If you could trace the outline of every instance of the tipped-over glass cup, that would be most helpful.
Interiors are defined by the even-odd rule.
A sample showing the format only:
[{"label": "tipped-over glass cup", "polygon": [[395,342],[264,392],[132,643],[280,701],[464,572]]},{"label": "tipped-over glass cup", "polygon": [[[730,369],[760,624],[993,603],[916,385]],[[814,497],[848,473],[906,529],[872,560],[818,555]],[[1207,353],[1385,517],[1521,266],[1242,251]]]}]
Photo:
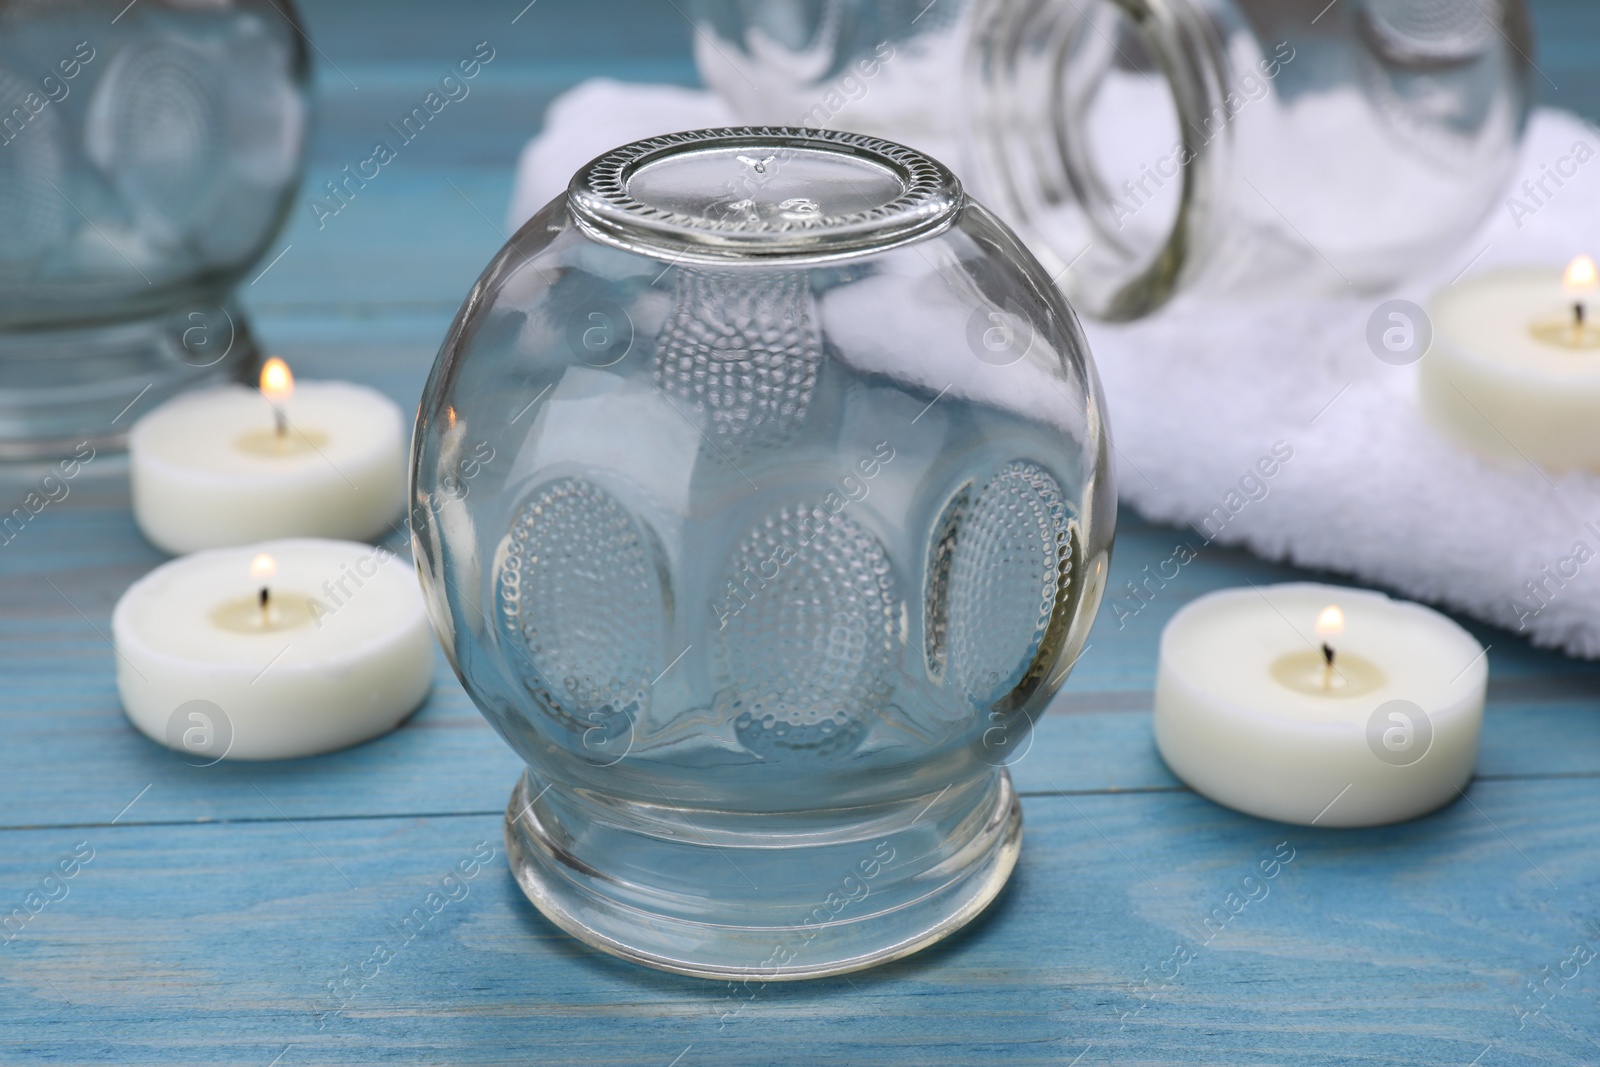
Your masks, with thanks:
[{"label": "tipped-over glass cup", "polygon": [[1532,46],[1523,0],[950,0],[691,0],[701,76],[732,102],[741,121],[852,129],[927,144],[959,142],[964,177],[1024,237],[1083,314],[1106,319],[1137,319],[1181,292],[1218,296],[1379,291],[1435,265],[1462,245],[1505,194],[1532,96]]},{"label": "tipped-over glass cup", "polygon": [[856,134],[764,128],[697,131],[635,142],[593,161],[496,256],[473,289],[444,344],[420,405],[412,467],[414,545],[435,628],[469,695],[527,765],[506,812],[510,865],[529,898],[558,926],[603,951],[691,975],[791,979],[845,972],[911,953],[964,925],[997,895],[1018,857],[1021,813],[1006,770],[1080,652],[1104,586],[1116,509],[1102,398],[1075,315],[1035,259],[938,161],[894,143]]}]

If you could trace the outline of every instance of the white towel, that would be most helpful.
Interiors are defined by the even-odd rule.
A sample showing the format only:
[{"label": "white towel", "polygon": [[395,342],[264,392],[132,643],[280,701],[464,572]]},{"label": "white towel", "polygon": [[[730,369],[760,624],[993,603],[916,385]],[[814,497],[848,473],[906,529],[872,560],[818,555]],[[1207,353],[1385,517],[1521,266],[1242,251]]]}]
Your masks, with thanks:
[{"label": "white towel", "polygon": [[[1441,436],[1419,414],[1416,365],[1396,367],[1377,360],[1364,342],[1367,319],[1380,302],[1397,296],[1425,305],[1431,292],[1460,275],[1517,263],[1559,268],[1580,252],[1600,253],[1600,159],[1592,159],[1542,204],[1519,190],[1581,142],[1600,151],[1600,132],[1567,113],[1543,109],[1533,116],[1508,201],[1437,271],[1383,295],[1228,302],[1181,298],[1150,319],[1127,325],[1085,324],[1108,398],[1121,498],[1145,517],[1187,528],[1179,536],[1202,554],[1208,542],[1245,545],[1264,557],[1337,571],[1504,626],[1574,655],[1600,659],[1600,476],[1590,473],[1546,474],[1523,464],[1481,459]],[[732,113],[714,95],[680,88],[593,81],[578,86],[551,104],[544,131],[521,154],[510,216],[516,226],[562,190],[577,167],[609,148],[651,134],[733,123]],[[1138,605],[1127,591],[1110,589],[1105,610],[1117,614]],[[1163,567],[1166,558],[1126,563]]]}]

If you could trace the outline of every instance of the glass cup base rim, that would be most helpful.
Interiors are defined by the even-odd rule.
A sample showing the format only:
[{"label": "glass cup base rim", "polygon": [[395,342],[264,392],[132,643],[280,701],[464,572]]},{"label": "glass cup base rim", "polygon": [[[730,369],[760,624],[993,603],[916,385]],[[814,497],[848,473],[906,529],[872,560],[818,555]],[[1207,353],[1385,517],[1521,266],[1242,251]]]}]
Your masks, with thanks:
[{"label": "glass cup base rim", "polygon": [[[908,956],[958,931],[983,913],[1006,886],[1020,853],[1022,826],[1020,800],[1003,768],[992,809],[984,817],[994,829],[992,842],[931,898],[941,905],[929,921],[892,923],[873,920],[868,925],[884,930],[884,936],[864,940],[853,922],[849,934],[825,939],[836,946],[848,940],[860,940],[859,951],[821,951],[810,960],[771,966],[756,966],[712,959],[687,959],[666,949],[673,931],[718,929],[712,923],[700,924],[627,908],[629,914],[650,920],[649,924],[595,921],[622,914],[612,902],[578,887],[559,870],[562,864],[595,874],[582,860],[550,847],[526,815],[537,798],[526,773],[520,777],[506,810],[504,834],[510,871],[524,894],[543,916],[567,933],[594,948],[630,962],[690,977],[727,980],[794,981],[855,972]],[[743,935],[766,938],[765,943],[780,944],[795,928],[790,924],[762,928],[738,928]],[[621,927],[636,935],[647,928],[652,936],[626,938],[607,931],[606,926]]]}]

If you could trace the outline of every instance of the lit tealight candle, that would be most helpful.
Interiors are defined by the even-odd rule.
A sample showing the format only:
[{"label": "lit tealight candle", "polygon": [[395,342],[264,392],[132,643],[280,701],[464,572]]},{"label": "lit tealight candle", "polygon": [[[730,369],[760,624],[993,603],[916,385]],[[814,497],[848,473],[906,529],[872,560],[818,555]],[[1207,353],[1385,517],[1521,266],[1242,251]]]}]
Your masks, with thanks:
[{"label": "lit tealight candle", "polygon": [[275,444],[280,450],[290,446],[288,421],[283,408],[293,395],[294,378],[285,361],[278,357],[271,357],[263,365],[260,377],[260,391],[272,408],[274,418]]},{"label": "lit tealight candle", "polygon": [[1589,305],[1600,286],[1594,259],[1580,255],[1561,275],[1545,270],[1500,271],[1460,282],[1435,294],[1430,311],[1436,339],[1421,363],[1420,389],[1424,410],[1440,428],[1482,453],[1511,460],[1529,460],[1551,470],[1600,468],[1600,324],[1594,323]]},{"label": "lit tealight candle", "polygon": [[414,568],[387,549],[346,542],[305,539],[202,552],[163,564],[129,588],[119,601],[112,616],[119,694],[128,717],[142,733],[197,760],[290,758],[335,750],[390,731],[422,702],[431,684],[433,642]]},{"label": "lit tealight candle", "polygon": [[236,385],[181,395],[156,409],[136,423],[129,440],[134,515],[148,540],[174,554],[286,536],[314,536],[360,540],[380,537],[398,518],[404,502],[406,424],[397,405],[372,389],[342,382],[296,382],[286,363],[274,357],[263,366],[259,391]]},{"label": "lit tealight candle", "polygon": [[1470,780],[1476,758],[1488,672],[1485,650],[1459,625],[1430,609],[1370,592],[1307,583],[1215,592],[1191,602],[1173,617],[1162,635],[1153,724],[1158,750],[1174,774],[1201,794],[1238,811],[1284,822],[1337,827],[1380,825],[1423,815],[1454,799]]},{"label": "lit tealight candle", "polygon": [[1594,259],[1587,255],[1579,255],[1568,267],[1563,276],[1563,292],[1572,302],[1573,313],[1571,327],[1559,323],[1556,338],[1566,338],[1559,343],[1567,343],[1575,346],[1594,346],[1600,339],[1587,321],[1587,304],[1600,286],[1600,274]]}]

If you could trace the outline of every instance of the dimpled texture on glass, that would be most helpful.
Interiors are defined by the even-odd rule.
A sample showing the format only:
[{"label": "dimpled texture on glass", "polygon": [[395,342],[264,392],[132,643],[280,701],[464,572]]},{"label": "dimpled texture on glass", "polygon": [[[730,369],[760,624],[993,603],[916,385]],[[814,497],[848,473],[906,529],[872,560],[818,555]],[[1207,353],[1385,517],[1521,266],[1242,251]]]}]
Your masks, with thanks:
[{"label": "dimpled texture on glass", "polygon": [[182,44],[157,41],[126,50],[119,58],[101,100],[101,113],[90,121],[90,149],[110,174],[123,199],[132,206],[142,225],[165,234],[179,233],[197,202],[204,205],[223,175],[214,163],[227,141],[220,104],[225,98],[225,72],[202,52]]},{"label": "dimpled texture on glass", "polygon": [[765,277],[735,278],[686,268],[677,272],[675,302],[659,347],[656,376],[663,393],[697,415],[705,417],[712,444],[736,449],[780,443],[806,417],[821,354],[806,276],[790,272]]},{"label": "dimpled texture on glass", "polygon": [[1428,59],[1445,62],[1462,62],[1480,54],[1493,44],[1503,15],[1497,0],[1366,0],[1367,21],[1384,49],[1399,59]]},{"label": "dimpled texture on glass", "polygon": [[983,486],[960,523],[949,568],[949,589],[937,598],[948,605],[948,640],[959,683],[973,704],[987,709],[1018,686],[1036,659],[1056,611],[1058,593],[1070,579],[1071,550],[1065,498],[1052,477],[1034,464],[1018,463],[1008,465]]},{"label": "dimpled texture on glass", "polygon": [[634,521],[611,496],[580,478],[563,478],[542,488],[524,507],[514,527],[499,575],[498,607],[513,661],[538,705],[564,727],[584,733],[597,726],[613,737],[648,707],[650,681],[659,652],[659,634],[663,612],[661,583],[652,551]]},{"label": "dimpled texture on glass", "polygon": [[[1006,768],[1081,650],[1101,594],[1115,516],[1107,438],[1093,368],[1074,316],[1035,260],[940,164],[908,149],[847,132],[734,129],[679,134],[624,146],[589,167],[491,262],[446,340],[421,404],[413,452],[414,546],[434,625],[469,695],[527,765],[507,812],[508,858],[524,893],[560,928],[622,957],[685,973],[786,979],[837,973],[903,955],[969,922],[1003,886],[1020,848],[1020,810]],[[1028,342],[998,361],[983,341],[997,321]],[[742,225],[729,245],[728,211],[769,222]],[[639,167],[650,167],[650,188],[623,195]],[[810,221],[798,229],[780,218],[800,203]]]},{"label": "dimpled texture on glass", "polygon": [[[778,511],[747,532],[730,561],[727,577],[729,616],[718,647],[720,680],[740,743],[765,759],[810,755],[829,759],[845,755],[862,739],[865,722],[877,716],[890,691],[889,675],[899,603],[886,551],[877,540],[846,517],[814,505]],[[761,575],[770,569],[778,575],[768,583]]]},{"label": "dimpled texture on glass", "polygon": [[[9,141],[0,152],[0,231],[6,238],[0,241],[0,272],[12,274],[32,262],[54,245],[65,231],[69,208],[51,184],[60,184],[62,160],[56,116],[46,109],[32,119],[38,137]],[[0,99],[19,101],[35,90],[17,72],[0,65]]]}]

